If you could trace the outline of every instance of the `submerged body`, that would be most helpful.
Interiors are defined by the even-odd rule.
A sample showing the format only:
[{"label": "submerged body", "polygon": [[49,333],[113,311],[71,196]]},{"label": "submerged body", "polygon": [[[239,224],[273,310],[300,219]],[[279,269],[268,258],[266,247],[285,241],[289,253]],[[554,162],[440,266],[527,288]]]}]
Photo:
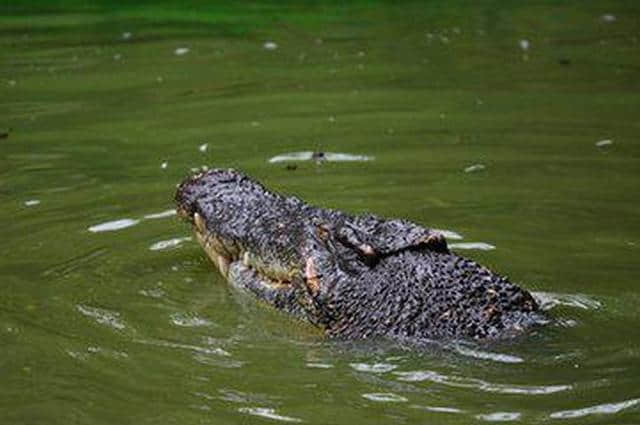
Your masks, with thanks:
[{"label": "submerged body", "polygon": [[184,181],[178,188],[176,198],[179,214],[192,222],[198,241],[226,279],[234,286],[252,294],[279,309],[307,320],[319,327],[328,335],[345,338],[386,337],[405,340],[458,339],[499,339],[520,334],[540,322],[537,304],[530,293],[473,261],[450,252],[443,236],[438,232],[404,220],[390,220],[371,215],[354,216],[338,211],[311,206],[295,197],[286,197],[268,190],[260,184],[236,170],[218,169],[198,174]]}]

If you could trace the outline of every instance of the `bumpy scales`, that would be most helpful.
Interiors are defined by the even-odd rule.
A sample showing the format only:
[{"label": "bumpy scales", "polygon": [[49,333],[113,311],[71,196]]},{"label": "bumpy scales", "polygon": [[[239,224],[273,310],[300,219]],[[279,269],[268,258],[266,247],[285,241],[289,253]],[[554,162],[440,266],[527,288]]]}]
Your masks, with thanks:
[{"label": "bumpy scales", "polygon": [[313,207],[294,197],[285,197],[270,191],[238,171],[217,169],[190,177],[179,186],[176,196],[179,214],[192,222],[198,240],[219,270],[232,285],[254,295],[279,309],[303,318],[320,327],[330,336],[346,338],[388,337],[405,340],[444,339],[496,339],[520,334],[542,320],[537,305],[531,294],[475,262],[450,252],[444,237],[438,232],[404,220],[388,220],[372,215],[353,216],[339,211]]}]

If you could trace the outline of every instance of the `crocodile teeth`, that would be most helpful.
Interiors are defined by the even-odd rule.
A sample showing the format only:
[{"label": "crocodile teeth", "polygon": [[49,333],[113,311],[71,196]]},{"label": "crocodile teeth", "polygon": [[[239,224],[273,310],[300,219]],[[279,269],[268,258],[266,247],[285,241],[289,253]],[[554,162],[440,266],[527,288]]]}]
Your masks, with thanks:
[{"label": "crocodile teeth", "polygon": [[243,259],[243,264],[248,267],[250,266],[250,255],[248,251],[245,251],[243,255],[242,261]]},{"label": "crocodile teeth", "polygon": [[221,273],[225,277],[229,276],[228,275],[230,261],[222,255],[218,255],[217,257],[217,261],[219,269]]}]

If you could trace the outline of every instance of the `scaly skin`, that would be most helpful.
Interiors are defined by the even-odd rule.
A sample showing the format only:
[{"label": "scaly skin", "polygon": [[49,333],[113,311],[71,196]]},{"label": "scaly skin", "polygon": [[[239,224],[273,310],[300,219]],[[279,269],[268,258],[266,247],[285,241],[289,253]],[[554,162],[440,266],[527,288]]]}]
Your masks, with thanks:
[{"label": "scaly skin", "polygon": [[179,187],[175,197],[180,215],[192,223],[198,240],[223,275],[233,286],[250,293],[279,309],[305,319],[319,327],[329,336],[353,339],[373,337],[387,337],[400,340],[467,339],[484,340],[505,338],[520,334],[542,321],[537,304],[529,293],[477,263],[449,251],[444,237],[435,231],[404,220],[388,220],[372,215],[353,216],[339,211],[313,207],[294,197],[285,197],[269,190],[240,172],[229,169],[217,169],[201,173],[185,180]]}]

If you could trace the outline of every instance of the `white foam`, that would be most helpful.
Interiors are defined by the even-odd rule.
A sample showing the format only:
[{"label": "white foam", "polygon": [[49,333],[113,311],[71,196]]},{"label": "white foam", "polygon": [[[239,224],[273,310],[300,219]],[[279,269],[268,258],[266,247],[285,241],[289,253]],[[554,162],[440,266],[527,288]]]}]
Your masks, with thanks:
[{"label": "white foam", "polygon": [[207,151],[208,147],[208,143],[204,143],[199,146],[199,151],[203,153]]},{"label": "white foam", "polygon": [[549,310],[559,305],[569,307],[580,308],[586,310],[598,309],[602,307],[602,303],[584,294],[568,294],[548,292],[541,292],[532,292],[532,294],[539,304],[542,310]]},{"label": "white foam", "polygon": [[28,207],[33,206],[39,205],[41,202],[40,200],[34,199],[32,200],[28,200],[24,202],[24,205]]},{"label": "white foam", "polygon": [[178,56],[181,56],[187,54],[190,50],[189,48],[185,47],[179,47],[174,50],[174,54]]},{"label": "white foam", "polygon": [[595,143],[595,146],[600,147],[608,146],[613,144],[613,141],[609,139],[603,139],[605,140],[601,140]]},{"label": "white foam", "polygon": [[88,228],[89,231],[95,233],[99,232],[112,231],[118,230],[134,226],[138,224],[141,220],[126,218],[125,219],[121,219],[98,224]]}]

